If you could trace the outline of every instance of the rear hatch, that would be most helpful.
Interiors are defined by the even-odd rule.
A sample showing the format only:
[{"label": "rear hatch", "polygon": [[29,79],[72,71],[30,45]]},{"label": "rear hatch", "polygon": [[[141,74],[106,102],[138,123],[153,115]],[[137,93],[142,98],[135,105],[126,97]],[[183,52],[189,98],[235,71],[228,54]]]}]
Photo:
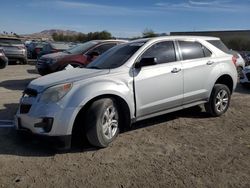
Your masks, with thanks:
[{"label": "rear hatch", "polygon": [[21,40],[17,39],[9,38],[0,38],[0,47],[2,47],[3,48],[6,55],[6,56],[11,55],[23,54],[25,49],[25,45],[23,44]]}]

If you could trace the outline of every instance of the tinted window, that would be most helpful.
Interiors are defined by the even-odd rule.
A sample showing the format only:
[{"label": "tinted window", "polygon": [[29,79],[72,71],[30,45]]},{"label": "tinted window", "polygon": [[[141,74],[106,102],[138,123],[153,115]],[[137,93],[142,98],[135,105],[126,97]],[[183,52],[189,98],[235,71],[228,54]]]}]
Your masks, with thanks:
[{"label": "tinted window", "polygon": [[207,49],[207,48],[203,46],[202,49],[203,47],[204,56],[206,57],[210,57],[212,55],[211,51]]},{"label": "tinted window", "polygon": [[194,59],[201,58],[205,57],[203,49],[203,47],[200,43],[196,42],[184,41],[179,41],[179,43],[183,59],[184,60]]},{"label": "tinted window", "polygon": [[165,41],[167,42],[160,42],[156,44],[155,44],[148,49],[142,56],[142,58],[150,57],[154,57],[157,58],[157,63],[159,64],[163,63],[172,62],[176,61],[176,56],[173,42],[169,41]]},{"label": "tinted window", "polygon": [[0,38],[0,43],[11,44],[23,44],[21,40],[17,39],[7,38]]},{"label": "tinted window", "polygon": [[230,53],[230,51],[224,43],[220,40],[207,40],[207,42],[208,42],[219,49],[226,53]]},{"label": "tinted window", "polygon": [[117,44],[115,43],[111,43],[107,44],[104,44],[97,47],[90,51],[92,52],[96,51],[94,52],[99,52],[99,54],[101,54],[108,50],[109,49],[115,46]]},{"label": "tinted window", "polygon": [[106,69],[111,69],[119,67],[125,63],[139,48],[145,44],[145,42],[133,42],[135,43],[131,43],[119,45],[107,51],[101,56],[100,56],[95,60],[87,66],[87,68]]},{"label": "tinted window", "polygon": [[79,44],[65,51],[68,52],[70,54],[79,54],[84,53],[89,49],[93,47],[99,43],[95,41],[88,41],[90,42],[86,42],[82,44]]}]

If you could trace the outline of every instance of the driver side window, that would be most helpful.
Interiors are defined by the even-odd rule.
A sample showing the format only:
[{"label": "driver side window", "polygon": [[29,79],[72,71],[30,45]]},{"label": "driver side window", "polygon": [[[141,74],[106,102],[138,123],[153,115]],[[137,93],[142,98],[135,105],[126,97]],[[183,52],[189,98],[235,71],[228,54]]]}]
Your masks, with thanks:
[{"label": "driver side window", "polygon": [[175,62],[176,60],[176,55],[174,45],[175,44],[171,41],[163,41],[165,42],[160,42],[155,44],[145,51],[141,57],[142,58],[146,58],[153,57],[157,59],[157,64],[159,64],[171,62]]}]

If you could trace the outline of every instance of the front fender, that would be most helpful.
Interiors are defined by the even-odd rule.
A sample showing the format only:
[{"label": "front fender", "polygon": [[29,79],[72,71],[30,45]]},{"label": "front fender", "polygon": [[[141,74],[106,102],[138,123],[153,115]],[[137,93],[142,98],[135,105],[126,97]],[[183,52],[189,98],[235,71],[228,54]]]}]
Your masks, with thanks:
[{"label": "front fender", "polygon": [[132,83],[127,82],[127,85],[125,82],[121,82],[109,80],[105,80],[97,81],[92,81],[83,85],[81,84],[76,85],[76,89],[72,92],[70,97],[67,99],[68,103],[66,106],[69,108],[73,108],[75,109],[73,114],[72,115],[71,119],[72,119],[68,132],[71,132],[75,119],[79,112],[88,102],[97,97],[104,95],[113,95],[122,98],[127,104],[129,108],[130,112],[130,116],[133,117],[135,113],[135,109],[133,93],[133,88]]}]

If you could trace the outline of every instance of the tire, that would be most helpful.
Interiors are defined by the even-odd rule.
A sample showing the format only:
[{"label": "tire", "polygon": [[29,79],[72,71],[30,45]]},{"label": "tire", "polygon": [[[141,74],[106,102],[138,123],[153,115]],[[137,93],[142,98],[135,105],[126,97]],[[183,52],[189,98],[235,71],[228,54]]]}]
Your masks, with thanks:
[{"label": "tire", "polygon": [[4,69],[6,67],[6,63],[4,62],[0,62],[0,69]]},{"label": "tire", "polygon": [[106,147],[115,139],[119,132],[119,123],[120,125],[118,109],[116,104],[114,100],[110,98],[103,98],[105,99],[100,99],[92,103],[92,104],[87,112],[86,117],[86,128],[87,126],[86,134],[87,138],[91,145],[93,145],[101,148]]},{"label": "tire", "polygon": [[231,97],[231,93],[229,89],[226,85],[222,84],[215,84],[215,85],[213,89],[208,103],[205,104],[206,113],[207,111],[211,116],[215,117],[219,117],[220,116],[226,112],[230,104]]}]

